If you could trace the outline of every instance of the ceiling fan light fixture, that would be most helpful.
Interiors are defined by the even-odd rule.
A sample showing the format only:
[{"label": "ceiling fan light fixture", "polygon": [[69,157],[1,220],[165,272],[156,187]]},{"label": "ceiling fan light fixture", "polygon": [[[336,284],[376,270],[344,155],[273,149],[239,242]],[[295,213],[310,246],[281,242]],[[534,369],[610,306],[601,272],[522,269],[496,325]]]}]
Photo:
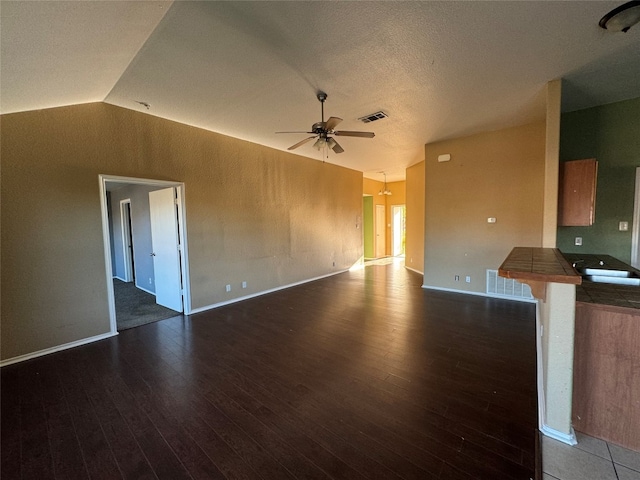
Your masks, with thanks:
[{"label": "ceiling fan light fixture", "polygon": [[324,103],[327,97],[326,93],[322,92],[318,92],[317,97],[321,104],[321,121],[313,124],[310,131],[306,132],[302,131],[292,132],[275,132],[278,133],[302,133],[313,134],[313,136],[307,138],[287,148],[289,152],[317,138],[313,146],[319,151],[327,147],[331,148],[335,154],[339,154],[345,151],[335,139],[329,135],[366,138],[372,138],[375,136],[374,132],[348,131],[336,131],[335,127],[343,121],[341,118],[332,116],[326,122],[324,119]]},{"label": "ceiling fan light fixture", "polygon": [[635,0],[627,2],[612,10],[604,16],[603,16],[599,22],[599,27],[615,32],[627,32],[631,27],[640,22],[640,1]]}]

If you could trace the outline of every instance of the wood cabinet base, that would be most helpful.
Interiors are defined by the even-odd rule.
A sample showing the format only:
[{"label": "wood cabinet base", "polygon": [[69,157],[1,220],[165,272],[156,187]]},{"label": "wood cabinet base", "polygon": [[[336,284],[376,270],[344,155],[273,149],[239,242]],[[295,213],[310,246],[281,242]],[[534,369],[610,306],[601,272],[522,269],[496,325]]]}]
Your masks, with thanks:
[{"label": "wood cabinet base", "polygon": [[575,430],[639,452],[640,450],[640,374],[640,311],[626,308],[576,302],[575,331],[573,412],[572,419]]}]

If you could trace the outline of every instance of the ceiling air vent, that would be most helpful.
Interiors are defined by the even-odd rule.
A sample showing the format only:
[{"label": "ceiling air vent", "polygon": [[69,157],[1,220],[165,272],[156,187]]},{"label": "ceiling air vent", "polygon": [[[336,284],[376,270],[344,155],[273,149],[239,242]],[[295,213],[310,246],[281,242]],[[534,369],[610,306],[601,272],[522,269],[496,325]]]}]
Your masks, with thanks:
[{"label": "ceiling air vent", "polygon": [[387,114],[382,111],[378,111],[378,112],[373,113],[360,118],[358,119],[364,123],[368,123],[382,119],[386,118],[389,116]]}]

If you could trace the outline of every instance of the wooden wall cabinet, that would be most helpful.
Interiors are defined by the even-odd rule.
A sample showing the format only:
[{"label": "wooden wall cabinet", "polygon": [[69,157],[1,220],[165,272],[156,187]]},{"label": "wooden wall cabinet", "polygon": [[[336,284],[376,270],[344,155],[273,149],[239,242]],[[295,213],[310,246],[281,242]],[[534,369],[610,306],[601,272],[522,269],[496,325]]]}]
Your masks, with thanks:
[{"label": "wooden wall cabinet", "polygon": [[558,208],[558,226],[590,226],[594,223],[597,174],[597,159],[587,159],[560,162]]}]

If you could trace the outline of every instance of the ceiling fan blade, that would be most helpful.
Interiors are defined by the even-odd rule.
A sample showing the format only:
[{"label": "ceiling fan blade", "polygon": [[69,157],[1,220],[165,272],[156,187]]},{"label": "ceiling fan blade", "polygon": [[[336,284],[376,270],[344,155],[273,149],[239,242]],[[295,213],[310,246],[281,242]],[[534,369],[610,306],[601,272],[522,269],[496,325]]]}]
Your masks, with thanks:
[{"label": "ceiling fan blade", "polygon": [[293,150],[301,146],[315,138],[316,138],[315,134],[314,136],[309,137],[295,144],[288,148],[288,150]]},{"label": "ceiling fan blade", "polygon": [[332,143],[333,143],[332,147],[331,147],[334,152],[335,153],[337,154],[345,152],[344,151],[344,150],[334,139]]},{"label": "ceiling fan blade", "polygon": [[342,123],[342,119],[337,117],[330,117],[325,124],[325,129],[326,131],[330,131],[334,129],[341,121]]},{"label": "ceiling fan blade", "polygon": [[281,131],[279,132],[274,132],[277,134],[297,134],[301,133],[308,134],[312,134],[315,132],[305,131]]},{"label": "ceiling fan blade", "polygon": [[374,132],[349,131],[348,131],[336,131],[332,133],[337,136],[349,136],[353,137],[372,138],[376,135]]}]

